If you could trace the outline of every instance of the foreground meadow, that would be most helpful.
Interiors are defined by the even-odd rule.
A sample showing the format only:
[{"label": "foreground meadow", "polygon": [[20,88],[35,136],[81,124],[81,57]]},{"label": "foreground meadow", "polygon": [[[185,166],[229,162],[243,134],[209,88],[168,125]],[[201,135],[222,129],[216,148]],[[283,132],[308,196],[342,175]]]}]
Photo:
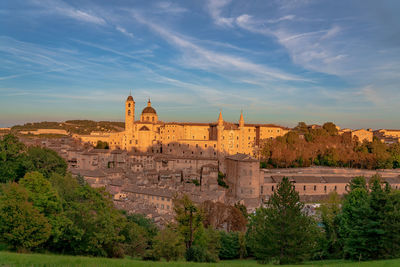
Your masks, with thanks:
[{"label": "foreground meadow", "polygon": [[[222,267],[251,267],[255,266],[259,267],[268,266],[278,266],[276,265],[262,265],[253,260],[244,260],[222,261],[215,263],[202,263],[180,262],[156,262],[136,260],[126,259],[118,259],[100,258],[76,256],[69,256],[45,254],[21,254],[9,252],[0,252],[0,266],[72,266],[81,266],[96,267],[100,266],[115,267],[125,266],[152,267],[180,267],[201,266],[205,266],[209,267],[213,266]],[[307,262],[301,266],[328,266],[333,267],[346,266],[385,267],[400,266],[400,259],[394,260],[375,261],[363,262],[333,261],[321,261]],[[299,265],[290,265],[294,267]]]}]

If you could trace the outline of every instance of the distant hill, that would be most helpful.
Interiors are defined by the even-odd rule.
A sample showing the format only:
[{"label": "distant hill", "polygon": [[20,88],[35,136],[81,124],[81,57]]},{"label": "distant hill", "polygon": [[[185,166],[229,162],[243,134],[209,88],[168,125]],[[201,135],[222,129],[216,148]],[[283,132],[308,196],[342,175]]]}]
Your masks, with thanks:
[{"label": "distant hill", "polygon": [[124,122],[100,121],[98,122],[90,120],[69,120],[64,122],[49,122],[45,121],[43,122],[27,123],[23,125],[18,125],[11,127],[11,132],[16,133],[22,131],[26,131],[42,129],[62,129],[72,134],[89,134],[95,131],[110,132],[114,132],[123,131],[125,126]]}]

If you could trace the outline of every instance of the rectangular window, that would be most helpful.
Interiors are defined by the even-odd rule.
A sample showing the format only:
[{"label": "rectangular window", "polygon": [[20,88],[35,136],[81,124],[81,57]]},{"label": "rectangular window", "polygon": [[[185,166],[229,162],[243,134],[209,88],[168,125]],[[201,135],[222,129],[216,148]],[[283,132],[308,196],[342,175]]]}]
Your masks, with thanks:
[{"label": "rectangular window", "polygon": [[317,186],[315,184],[314,187],[314,191],[316,191]]},{"label": "rectangular window", "polygon": [[306,186],[303,186],[303,190],[306,191]]}]

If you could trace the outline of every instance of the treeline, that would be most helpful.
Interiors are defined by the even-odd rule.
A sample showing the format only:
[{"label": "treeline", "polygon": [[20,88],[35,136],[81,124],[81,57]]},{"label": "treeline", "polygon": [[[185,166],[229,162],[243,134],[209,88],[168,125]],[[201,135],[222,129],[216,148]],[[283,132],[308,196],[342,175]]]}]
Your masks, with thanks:
[{"label": "treeline", "polygon": [[[54,151],[38,147],[27,147],[12,135],[6,135],[0,141],[0,243],[15,251],[24,252],[34,251],[76,255],[85,255],[109,257],[122,257],[126,256],[139,257],[148,260],[157,260],[162,257],[168,260],[184,258],[193,261],[214,261],[241,257],[245,256],[245,249],[244,233],[247,222],[243,214],[247,214],[243,206],[237,205],[240,209],[220,203],[205,202],[200,206],[194,204],[187,196],[177,197],[173,200],[177,223],[170,224],[161,230],[150,220],[139,214],[128,215],[114,207],[111,196],[101,188],[91,188],[81,176],[74,177],[67,172],[67,164]],[[230,232],[214,230],[225,227]]]},{"label": "treeline", "polygon": [[157,234],[158,230],[152,222],[140,215],[127,215],[115,208],[110,195],[102,189],[95,189],[86,184],[82,176],[74,177],[67,173],[67,164],[54,151],[37,147],[25,147],[15,136],[7,135],[0,142],[0,205],[0,242],[5,244],[9,249],[22,252],[29,251],[47,251],[64,254],[102,256],[107,257],[121,257],[125,255],[135,256],[140,255],[150,246],[152,238]]},{"label": "treeline", "polygon": [[293,185],[287,177],[283,179],[267,202],[254,213],[249,215],[245,207],[239,203],[233,206],[208,201],[201,204],[194,204],[187,195],[177,196],[173,199],[174,220],[160,230],[152,221],[138,214],[128,215],[116,209],[109,194],[102,189],[91,188],[82,177],[72,177],[66,170],[66,163],[50,150],[35,147],[27,148],[11,135],[7,135],[0,142],[0,225],[0,242],[13,250],[23,252],[27,251],[48,252],[64,254],[115,257],[131,256],[154,261],[164,259],[168,261],[184,259],[197,262],[215,262],[222,259],[255,258],[261,263],[274,263],[278,264],[299,263],[306,260],[335,259],[368,260],[400,257],[400,191],[394,190],[377,175],[370,178],[367,184],[365,177],[356,177],[349,183],[349,192],[340,199],[335,191],[319,206],[316,217],[308,215]]},{"label": "treeline", "polygon": [[64,122],[49,122],[45,121],[43,122],[27,123],[23,125],[17,125],[12,127],[11,130],[14,134],[20,131],[27,131],[31,130],[33,131],[39,129],[64,129],[70,133],[77,134],[89,134],[94,131],[98,131],[111,132],[119,131],[125,127],[124,122],[101,121],[83,120],[69,120]]},{"label": "treeline", "polygon": [[300,123],[294,129],[283,136],[272,139],[265,140],[260,146],[261,167],[274,168],[307,167],[315,165],[319,166],[342,167],[372,169],[391,169],[400,167],[400,144],[386,144],[375,138],[370,142],[365,141],[361,142],[356,138],[352,139],[349,135],[339,135],[336,126],[332,123],[325,123],[322,128],[313,129],[308,127],[305,123]]}]

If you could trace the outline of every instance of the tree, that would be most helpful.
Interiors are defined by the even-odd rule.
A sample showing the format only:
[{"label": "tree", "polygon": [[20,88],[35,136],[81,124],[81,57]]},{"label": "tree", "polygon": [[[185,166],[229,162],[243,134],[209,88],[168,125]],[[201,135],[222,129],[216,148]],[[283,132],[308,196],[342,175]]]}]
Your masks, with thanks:
[{"label": "tree", "polygon": [[322,226],[323,224],[324,236],[323,241],[320,248],[322,253],[321,254],[321,258],[341,258],[343,253],[343,245],[342,245],[339,233],[339,223],[338,216],[341,212],[340,203],[341,205],[340,197],[335,190],[328,195],[328,199],[324,201],[318,209],[319,217],[320,215]]},{"label": "tree", "polygon": [[99,140],[97,143],[97,144],[95,148],[96,149],[109,149],[109,145],[108,142],[104,141],[104,142]]},{"label": "tree", "polygon": [[29,201],[33,203],[36,208],[47,217],[61,212],[61,204],[57,192],[53,188],[50,182],[39,172],[36,171],[25,174],[24,178],[19,181],[19,184],[26,188],[28,191]]},{"label": "tree", "polygon": [[396,190],[392,190],[392,191],[388,193],[388,199],[386,203],[385,210],[385,215],[384,220],[382,224],[384,228],[386,234],[384,239],[385,241],[385,249],[388,258],[400,258],[400,191]]},{"label": "tree", "polygon": [[0,194],[0,240],[18,251],[28,251],[44,243],[50,237],[51,227],[47,220],[28,200],[28,192],[22,187],[15,183],[7,184],[2,186]]},{"label": "tree", "polygon": [[338,134],[338,130],[335,124],[331,122],[327,122],[323,125],[323,129],[327,131],[329,135],[333,136]]},{"label": "tree", "polygon": [[134,222],[128,221],[120,234],[125,238],[123,242],[124,246],[124,254],[129,255],[133,257],[139,256],[144,254],[145,250],[149,247],[149,238],[148,233],[145,228],[140,226]]},{"label": "tree", "polygon": [[367,189],[364,186],[366,180],[362,181],[362,177],[358,177],[353,183],[350,183],[350,190],[349,194],[345,196],[342,207],[342,212],[340,215],[340,234],[342,237],[345,257],[356,260],[366,260],[371,258],[370,251],[372,243],[369,242],[368,232],[373,223],[369,219],[372,211],[369,205],[369,198]]},{"label": "tree", "polygon": [[220,245],[221,247],[219,253],[219,258],[222,259],[234,259],[239,258],[240,254],[239,232],[231,232],[229,233],[224,231],[220,231]]},{"label": "tree", "polygon": [[154,244],[153,249],[155,254],[166,259],[166,261],[182,259],[185,249],[182,236],[178,233],[172,230],[172,229],[168,227],[158,232],[153,241]]},{"label": "tree", "polygon": [[295,190],[288,178],[284,177],[278,185],[276,190],[269,200],[266,208],[262,207],[258,209],[255,214],[250,217],[250,222],[248,232],[248,240],[251,250],[258,261],[265,263],[274,261],[280,264],[297,263],[309,258],[316,244],[317,227],[313,218],[309,217],[302,211],[304,204],[299,201],[299,195]]},{"label": "tree", "polygon": [[29,163],[27,160],[25,153],[26,147],[23,143],[19,142],[17,137],[13,135],[9,134],[3,137],[0,141],[0,182],[3,183],[10,181],[16,181],[25,174],[27,168],[29,168]]},{"label": "tree", "polygon": [[173,198],[173,207],[175,214],[175,219],[178,224],[178,230],[184,238],[186,249],[188,249],[192,246],[194,239],[195,233],[204,225],[202,224],[203,218],[203,214],[202,210],[197,207],[190,199],[187,195],[184,195],[180,198]]},{"label": "tree", "polygon": [[36,147],[29,147],[27,151],[27,156],[32,166],[30,171],[38,171],[43,174],[47,178],[49,178],[53,172],[62,175],[66,175],[67,168],[67,164],[64,159],[59,156],[55,151],[46,148]]},{"label": "tree", "polygon": [[187,261],[202,262],[216,262],[219,260],[218,256],[220,248],[220,237],[218,231],[210,227],[208,228],[201,227],[197,232],[196,230],[194,241],[192,246],[186,250],[185,257]]}]

